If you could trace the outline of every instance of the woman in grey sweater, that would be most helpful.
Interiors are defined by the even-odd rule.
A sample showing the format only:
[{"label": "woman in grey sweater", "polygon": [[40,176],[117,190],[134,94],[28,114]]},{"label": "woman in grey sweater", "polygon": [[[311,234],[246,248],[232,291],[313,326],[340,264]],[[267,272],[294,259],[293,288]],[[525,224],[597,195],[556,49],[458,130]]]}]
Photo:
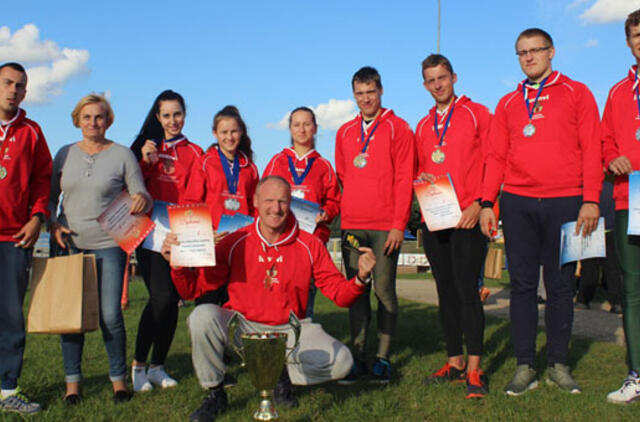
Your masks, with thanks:
[{"label": "woman in grey sweater", "polygon": [[[125,188],[131,196],[132,202],[130,213],[135,214],[146,212],[151,206],[150,197],[146,190],[139,166],[132,152],[127,148],[105,138],[106,131],[113,122],[114,114],[107,100],[102,96],[91,94],[81,99],[72,112],[73,124],[82,130],[83,139],[60,149],[55,156],[49,207],[52,217],[50,228],[52,236],[61,248],[70,248],[72,252],[84,252],[96,255],[100,309],[100,324],[109,360],[109,377],[112,382],[115,402],[127,401],[132,397],[125,384],[126,364],[126,338],[120,303],[126,255],[110,236],[102,230],[96,219]],[[81,359],[84,340],[83,334],[66,334],[61,336],[66,388],[65,403],[72,405],[80,402]],[[62,193],[61,204],[58,214],[58,203]]]}]

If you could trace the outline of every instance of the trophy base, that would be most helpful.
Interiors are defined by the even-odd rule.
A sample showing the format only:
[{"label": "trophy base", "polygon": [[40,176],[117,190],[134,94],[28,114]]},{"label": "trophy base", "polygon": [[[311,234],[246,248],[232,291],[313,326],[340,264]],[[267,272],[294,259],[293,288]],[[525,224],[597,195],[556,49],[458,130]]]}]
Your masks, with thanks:
[{"label": "trophy base", "polygon": [[263,398],[263,399],[260,403],[260,407],[253,415],[255,420],[260,421],[270,421],[277,420],[279,417],[278,413],[275,408],[271,400],[267,398]]}]

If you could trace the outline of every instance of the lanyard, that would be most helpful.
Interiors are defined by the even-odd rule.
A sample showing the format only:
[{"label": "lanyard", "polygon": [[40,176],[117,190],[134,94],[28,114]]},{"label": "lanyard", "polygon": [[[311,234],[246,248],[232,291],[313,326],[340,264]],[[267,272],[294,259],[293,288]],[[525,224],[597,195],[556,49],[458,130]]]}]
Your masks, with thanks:
[{"label": "lanyard", "polygon": [[529,118],[529,121],[531,121],[537,104],[539,98],[546,82],[550,75],[545,77],[540,84],[539,88],[537,93],[532,107],[530,107],[528,98],[526,90],[526,80],[522,83],[523,89],[523,94]]},{"label": "lanyard", "polygon": [[289,167],[290,172],[294,181],[294,185],[301,185],[308,174],[314,161],[315,161],[316,157],[311,157],[313,158],[308,159],[307,166],[303,172],[299,177],[294,165],[293,160],[290,156],[287,156]]},{"label": "lanyard", "polygon": [[233,195],[237,191],[239,176],[239,163],[238,154],[236,153],[234,157],[233,163],[233,167],[231,169],[228,161],[226,157],[222,152],[220,147],[217,148],[227,183],[229,193]]},{"label": "lanyard", "polygon": [[444,137],[448,129],[450,122],[455,106],[455,100],[451,103],[451,108],[446,118],[442,133],[442,135],[440,135],[438,127],[438,117],[437,110],[435,111],[434,120],[434,127],[438,141],[439,139],[438,146],[442,146],[444,139]]},{"label": "lanyard", "polygon": [[[379,115],[377,119],[376,117],[376,123],[373,128],[369,133],[367,137],[361,152],[363,154],[365,153],[368,147],[370,141],[372,137],[380,122],[380,120],[378,120],[380,116]],[[364,141],[365,139],[364,123],[364,119],[362,119],[361,122],[361,141]]]},{"label": "lanyard", "polygon": [[635,79],[634,83],[635,87],[636,101],[638,106],[639,114],[640,116],[640,91],[638,87],[638,68],[636,68],[635,75]]}]

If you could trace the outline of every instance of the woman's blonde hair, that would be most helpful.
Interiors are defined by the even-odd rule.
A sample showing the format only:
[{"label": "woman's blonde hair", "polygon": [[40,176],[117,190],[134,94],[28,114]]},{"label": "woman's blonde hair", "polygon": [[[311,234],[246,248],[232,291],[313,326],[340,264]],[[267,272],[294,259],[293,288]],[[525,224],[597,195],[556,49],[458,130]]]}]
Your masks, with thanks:
[{"label": "woman's blonde hair", "polygon": [[107,114],[107,128],[113,123],[115,116],[110,104],[104,96],[97,94],[90,94],[85,96],[79,100],[71,114],[72,120],[75,127],[79,127],[80,113],[83,107],[89,104],[95,104],[99,103],[103,104]]}]

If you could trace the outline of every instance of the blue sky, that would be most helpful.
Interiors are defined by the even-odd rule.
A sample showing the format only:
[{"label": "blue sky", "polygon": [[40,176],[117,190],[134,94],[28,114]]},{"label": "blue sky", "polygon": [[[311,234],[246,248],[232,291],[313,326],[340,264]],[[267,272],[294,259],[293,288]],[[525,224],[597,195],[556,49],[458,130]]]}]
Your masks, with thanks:
[{"label": "blue sky", "polygon": [[[317,150],[333,162],[333,147],[336,127],[355,112],[350,86],[351,75],[362,65],[372,65],[380,70],[384,87],[383,106],[391,107],[413,127],[434,103],[421,84],[420,62],[437,48],[437,0],[368,2],[320,1],[169,2],[165,1],[58,2],[26,1],[3,4],[0,28],[0,62],[18,60],[27,66],[30,78],[28,99],[23,105],[29,116],[41,124],[53,155],[63,145],[80,139],[80,131],[71,125],[70,112],[81,97],[89,92],[108,92],[117,118],[107,134],[109,138],[129,146],[157,94],[168,87],[181,93],[187,102],[187,119],[183,133],[204,149],[214,141],[210,128],[213,115],[227,103],[238,106],[248,126],[260,171],[272,156],[289,143],[288,132],[278,126],[289,110],[304,104],[318,109],[321,126],[317,140]],[[624,76],[633,61],[625,42],[623,25],[625,14],[640,7],[640,0],[578,0],[492,1],[442,0],[441,53],[449,57],[459,78],[455,90],[493,109],[501,96],[513,89],[523,77],[514,52],[514,42],[520,30],[538,25],[552,34],[556,47],[554,68],[590,86],[602,110],[609,88]]]}]

